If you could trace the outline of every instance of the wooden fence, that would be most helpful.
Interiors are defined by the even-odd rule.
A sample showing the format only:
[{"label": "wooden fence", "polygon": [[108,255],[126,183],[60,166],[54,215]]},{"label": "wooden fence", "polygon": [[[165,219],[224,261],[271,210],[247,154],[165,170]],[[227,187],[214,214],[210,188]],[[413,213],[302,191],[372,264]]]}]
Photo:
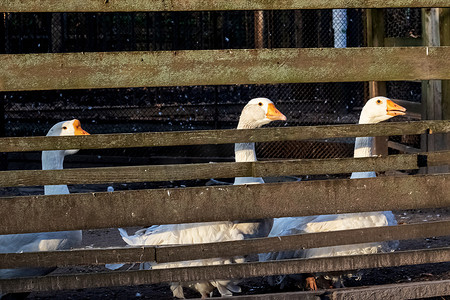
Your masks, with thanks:
[{"label": "wooden fence", "polygon": [[[375,178],[356,180],[331,180],[266,184],[262,185],[206,187],[144,190],[116,192],[42,196],[5,197],[0,200],[0,234],[79,229],[92,229],[161,224],[311,215],[382,210],[397,210],[450,207],[450,173],[441,174]],[[153,52],[85,53],[1,55],[0,91],[106,88],[154,86],[359,81],[418,80],[450,80],[450,46],[423,46],[406,48],[310,49],[169,51]],[[34,171],[0,171],[0,187],[39,185],[158,181],[219,177],[349,173],[353,171],[413,169],[450,164],[450,150],[354,159],[304,160],[290,160],[279,163],[273,162],[198,164]],[[389,227],[371,228],[222,243],[161,247],[87,249],[39,253],[0,253],[0,268],[88,265],[122,262],[126,263],[151,261],[164,262],[214,257],[223,257],[292,249],[363,243],[371,241],[397,240],[450,235],[450,220]],[[8,279],[0,280],[0,291],[5,292],[41,291],[113,286],[122,286],[219,278],[223,279],[282,274],[335,271],[445,262],[450,261],[450,248],[444,248],[344,257],[322,258],[143,271],[123,271],[88,274],[51,275],[45,277]],[[450,132],[450,121],[423,121],[408,123],[274,128],[251,130],[231,130],[100,135],[69,137],[0,138],[0,152],[12,152],[66,149],[96,149],[233,143],[316,139],[320,138],[417,134],[431,135]],[[9,12],[218,10],[257,9],[315,9],[353,7],[370,8],[397,7],[450,7],[448,0],[334,1],[207,1],[68,1],[2,1],[0,11]],[[450,281],[443,281],[337,290],[327,296],[337,299],[362,298],[365,294],[402,295],[406,298],[429,297],[450,294]],[[285,293],[278,298],[315,297],[325,292]],[[374,194],[384,202],[373,201]]]},{"label": "wooden fence", "polygon": [[[358,180],[336,180],[278,183],[259,185],[161,189],[44,196],[28,196],[4,198],[0,202],[1,234],[80,229],[89,229],[177,223],[310,215],[381,210],[399,210],[450,207],[449,174],[436,174],[395,177],[382,177]],[[197,164],[80,169],[1,172],[0,185],[4,187],[55,184],[130,182],[219,177],[346,173],[351,171],[413,169],[423,167],[450,164],[450,151],[354,159],[294,160],[272,162]],[[223,257],[290,249],[317,247],[398,239],[398,240],[450,235],[450,220],[418,224],[299,235],[278,238],[270,238],[220,243],[163,247],[113,248],[31,253],[0,253],[0,267],[96,265],[117,262],[142,262],[146,261],[167,262],[202,258]],[[252,263],[221,266],[143,271],[128,271],[88,274],[56,275],[27,279],[9,279],[0,281],[0,290],[13,292],[54,290],[178,281],[189,281],[216,277],[225,278],[355,269],[443,262],[450,260],[450,248],[420,251],[404,251],[382,254],[259,263]],[[102,135],[63,137],[2,138],[0,151],[25,151],[41,149],[134,147],[181,144],[199,144],[202,140],[215,144],[247,141],[303,139],[347,136],[413,133],[442,133],[450,131],[450,121],[422,121],[422,122],[335,126],[278,128],[243,130],[237,135],[235,130]],[[223,209],[223,205],[240,208],[237,210]],[[91,218],[93,210],[103,212]],[[374,201],[373,195],[385,201]]]}]

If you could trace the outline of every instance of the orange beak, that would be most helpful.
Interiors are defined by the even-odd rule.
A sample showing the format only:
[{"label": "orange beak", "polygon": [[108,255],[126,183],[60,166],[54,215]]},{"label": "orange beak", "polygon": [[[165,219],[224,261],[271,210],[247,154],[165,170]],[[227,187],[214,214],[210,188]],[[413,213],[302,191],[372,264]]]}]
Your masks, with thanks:
[{"label": "orange beak", "polygon": [[89,133],[82,129],[81,124],[79,120],[75,120],[73,123],[75,135],[90,135]]},{"label": "orange beak", "polygon": [[271,104],[268,104],[268,110],[266,116],[268,119],[273,120],[280,120],[284,121],[287,120],[286,116],[285,116],[277,109],[273,103],[269,103]]},{"label": "orange beak", "polygon": [[387,115],[393,116],[404,115],[406,110],[405,108],[395,103],[391,100],[388,99],[387,102]]}]

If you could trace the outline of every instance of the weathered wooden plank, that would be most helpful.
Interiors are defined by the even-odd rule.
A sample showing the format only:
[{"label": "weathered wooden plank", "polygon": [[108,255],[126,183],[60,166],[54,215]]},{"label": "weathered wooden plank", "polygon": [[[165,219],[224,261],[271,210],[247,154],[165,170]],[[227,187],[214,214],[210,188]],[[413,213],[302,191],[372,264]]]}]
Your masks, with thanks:
[{"label": "weathered wooden plank", "polygon": [[234,130],[236,129],[219,130],[160,132],[132,133],[58,137],[28,137],[0,138],[0,152],[13,152],[70,149],[99,149],[168,146],[193,145],[238,143],[243,142],[257,142],[278,141],[323,139],[341,137],[374,136],[401,135],[431,133],[441,133],[450,132],[450,120],[441,121],[397,122],[357,125],[337,125],[285,127],[250,129]]},{"label": "weathered wooden plank", "polygon": [[328,48],[245,49],[235,50],[201,50],[140,52],[72,53],[6,54],[1,55],[2,65],[0,72],[0,91],[72,89],[111,88],[155,86],[175,86],[249,84],[267,84],[313,82],[332,82],[417,80],[450,79],[450,47],[402,47]]},{"label": "weathered wooden plank", "polygon": [[393,149],[407,153],[420,153],[421,151],[421,149],[415,148],[410,146],[395,142],[391,141],[388,141],[388,147]]},{"label": "weathered wooden plank", "polygon": [[227,162],[211,164],[209,163],[187,164],[155,165],[124,167],[83,168],[57,170],[35,170],[13,171],[6,171],[0,172],[0,187],[23,186],[65,184],[91,184],[104,183],[166,181],[217,178],[248,177],[252,177],[252,163],[232,163]]},{"label": "weathered wooden plank", "polygon": [[402,47],[409,46],[407,47],[421,46],[423,45],[423,41],[421,37],[415,37],[417,38],[409,37],[385,37],[384,40],[384,46],[389,47]]},{"label": "weathered wooden plank", "polygon": [[124,286],[150,284],[163,282],[196,281],[214,279],[245,278],[258,276],[339,271],[408,265],[446,262],[450,260],[450,248],[443,248],[439,249],[429,249],[417,251],[399,251],[399,252],[324,258],[283,260],[283,261],[256,263],[231,264],[197,267],[166,269],[158,269],[146,271],[131,271],[51,276],[32,278],[4,279],[0,281],[0,291],[5,292],[19,292],[91,288],[110,286]]},{"label": "weathered wooden plank", "polygon": [[397,299],[420,299],[450,295],[450,280],[442,280],[438,281],[430,281],[405,283],[375,286],[365,287],[360,287],[343,290],[339,289],[331,291],[328,299],[339,300],[357,300],[361,299],[374,300]]},{"label": "weathered wooden plank", "polygon": [[223,0],[210,1],[192,0],[191,1],[173,0],[134,1],[124,0],[119,1],[113,0],[106,1],[102,0],[83,0],[65,3],[55,0],[24,1],[18,0],[0,1],[0,11],[9,12],[118,12],[141,11],[204,11],[227,10],[275,10],[298,9],[362,8],[378,8],[401,7],[449,7],[448,1],[444,0],[422,0],[418,1],[412,0],[370,0],[372,1],[358,0],[347,1],[341,0],[294,0],[272,1],[250,0],[235,1]]},{"label": "weathered wooden plank", "polygon": [[326,294],[327,290],[318,290],[316,291],[312,291],[290,292],[285,292],[266,294],[255,294],[249,295],[233,296],[232,300],[233,299],[246,300],[257,300],[261,299],[268,300],[296,300],[300,299],[305,300],[315,300],[322,299],[327,300]]},{"label": "weathered wooden plank", "polygon": [[450,295],[450,280],[440,280],[436,281],[413,282],[371,286],[356,287],[327,290],[278,293],[236,296],[233,298],[240,300],[257,300],[261,299],[268,300],[295,300],[300,299],[315,300],[319,299],[326,300],[361,300],[359,299],[372,300],[401,299],[420,299]]},{"label": "weathered wooden plank", "polygon": [[[240,241],[227,242],[212,244],[190,245],[172,247],[156,248],[156,261],[160,263],[187,260],[192,260],[201,258],[232,257],[248,254],[252,254],[274,252],[288,250],[293,250],[333,246],[350,244],[354,244],[392,240],[403,240],[429,237],[450,235],[449,221],[413,224],[349,230],[295,235],[269,238]],[[136,261],[125,261],[131,263]]]},{"label": "weathered wooden plank", "polygon": [[83,229],[141,226],[153,224],[168,224],[264,218],[386,210],[433,208],[450,206],[450,174],[386,177],[352,180],[331,180],[265,184],[255,185],[201,187],[178,189],[162,189],[59,195],[10,197],[1,199],[0,206],[1,234]]},{"label": "weathered wooden plank", "polygon": [[0,187],[27,186],[69,184],[88,184],[161,181],[242,177],[262,177],[286,175],[309,175],[350,173],[354,171],[370,171],[409,170],[427,166],[436,166],[450,164],[450,151],[443,151],[420,154],[405,154],[382,157],[354,158],[312,159],[304,159],[232,163],[228,162],[222,163],[175,164],[171,165],[153,165],[122,167],[84,168],[57,170],[34,170],[4,171],[0,172]]},{"label": "weathered wooden plank", "polygon": [[137,258],[137,261],[142,260],[143,262],[150,261],[156,261],[156,247],[127,247],[125,248],[115,248],[83,249],[37,252],[9,253],[0,253],[0,266],[4,268],[39,267],[60,267],[78,265],[103,265],[109,263],[124,261],[132,261],[132,258]]},{"label": "weathered wooden plank", "polygon": [[0,268],[41,267],[62,267],[74,265],[102,265],[108,263],[130,263],[155,261],[159,263],[220,257],[225,258],[253,254],[287,250],[296,250],[300,248],[311,248],[392,240],[401,240],[430,237],[434,237],[450,235],[450,221],[442,221],[438,222],[432,222],[394,226],[358,229],[343,231],[325,232],[278,237],[216,243],[155,247],[151,246],[127,248],[87,249],[77,250],[42,252],[6,253],[0,253]]}]

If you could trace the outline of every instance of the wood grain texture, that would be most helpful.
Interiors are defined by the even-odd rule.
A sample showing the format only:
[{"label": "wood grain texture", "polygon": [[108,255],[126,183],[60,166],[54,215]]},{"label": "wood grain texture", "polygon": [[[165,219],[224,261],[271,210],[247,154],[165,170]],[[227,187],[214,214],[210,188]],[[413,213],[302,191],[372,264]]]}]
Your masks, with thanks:
[{"label": "wood grain texture", "polygon": [[[306,159],[247,162],[229,163],[231,162],[218,163],[173,164],[169,165],[153,165],[118,167],[83,168],[56,170],[34,170],[0,171],[0,187],[31,186],[66,184],[87,184],[144,182],[221,178],[246,177],[269,177],[269,176],[334,174],[369,171],[408,170],[416,169],[420,167],[431,166],[450,165],[450,151],[442,151],[419,154],[406,154],[376,157],[356,158]],[[412,151],[413,148],[398,144],[404,148],[396,147],[403,151]],[[419,163],[419,159],[424,160],[423,163]],[[390,146],[396,146],[392,141]]]},{"label": "wood grain texture", "polygon": [[20,137],[0,138],[0,152],[15,152],[72,149],[97,149],[170,146],[191,145],[218,144],[249,142],[285,141],[300,140],[311,140],[341,137],[376,136],[401,135],[432,133],[443,133],[450,132],[450,119],[441,121],[397,122],[357,125],[358,124],[347,125],[306,126],[247,129],[238,130],[234,129],[222,130],[182,131],[111,134],[103,134],[83,136],[48,137]]},{"label": "wood grain texture", "polygon": [[126,52],[49,53],[31,54],[1,54],[2,66],[0,70],[0,91],[109,88],[157,86],[225,85],[236,84],[268,84],[314,82],[390,81],[403,80],[417,80],[450,79],[450,47],[393,47],[339,48],[310,48],[215,50],[192,50],[178,51]]},{"label": "wood grain texture", "polygon": [[0,202],[0,218],[2,222],[0,234],[36,232],[82,229],[111,228],[138,226],[148,226],[148,224],[176,224],[181,223],[255,219],[264,218],[375,211],[435,208],[450,206],[450,174],[390,177],[350,180],[331,180],[232,186],[222,186],[124,191],[112,192],[71,194],[67,195],[29,196],[2,198]]},{"label": "wood grain texture", "polygon": [[257,300],[261,299],[268,300],[296,300],[300,299],[307,300],[353,300],[368,299],[375,300],[398,299],[419,299],[450,295],[450,280],[440,280],[438,281],[429,281],[389,284],[385,285],[367,286],[335,289],[325,290],[289,292],[265,294],[245,295],[240,296],[236,299],[243,300]]},{"label": "wood grain texture", "polygon": [[445,236],[450,234],[450,221],[441,221],[416,224],[357,229],[343,231],[325,232],[276,237],[214,243],[157,247],[152,246],[117,248],[73,250],[61,251],[13,253],[0,253],[0,268],[39,267],[62,267],[76,265],[100,265],[108,263],[128,263],[156,261],[160,263],[220,257],[225,258],[253,254],[287,250],[297,250],[301,248],[311,248],[392,240],[402,240],[420,238]]},{"label": "wood grain texture", "polygon": [[375,300],[396,299],[419,299],[436,297],[438,298],[446,298],[438,296],[450,295],[450,280],[442,280],[440,281],[430,281],[405,283],[375,286],[341,290],[340,289],[332,291],[328,299],[339,300],[348,300],[371,299]]},{"label": "wood grain texture", "polygon": [[397,252],[325,258],[303,259],[295,259],[271,262],[234,264],[168,269],[160,269],[140,271],[119,271],[104,273],[99,273],[50,276],[30,278],[6,279],[0,281],[0,291],[5,292],[21,292],[55,290],[104,287],[109,286],[127,286],[158,283],[163,282],[184,282],[214,279],[245,278],[258,276],[305,273],[325,272],[408,265],[446,262],[450,260],[450,248],[440,248],[415,251],[401,251]]},{"label": "wood grain texture", "polygon": [[77,1],[63,2],[56,0],[9,0],[0,2],[0,11],[9,12],[117,12],[140,11],[187,11],[240,10],[264,10],[305,9],[348,8],[377,8],[400,7],[450,7],[449,2],[445,0],[373,0],[369,1],[365,0],[285,0],[280,1],[260,0],[241,0],[237,1],[223,0],[210,1],[194,0],[187,1],[179,0],[153,0],[149,1],[137,0],[110,0],[106,1],[102,0],[81,0]]}]

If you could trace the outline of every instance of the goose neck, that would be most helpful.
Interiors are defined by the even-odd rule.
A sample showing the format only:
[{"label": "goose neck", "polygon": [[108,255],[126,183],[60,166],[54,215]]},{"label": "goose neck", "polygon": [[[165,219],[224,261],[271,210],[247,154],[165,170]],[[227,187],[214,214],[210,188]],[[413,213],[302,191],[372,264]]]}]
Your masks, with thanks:
[{"label": "goose neck", "polygon": [[[64,150],[55,150],[53,151],[42,151],[42,170],[63,170],[64,154]],[[69,194],[69,191],[67,185],[44,185],[44,194],[47,195],[65,194]]]},{"label": "goose neck", "polygon": [[63,169],[64,155],[64,151],[60,150],[55,150],[53,151],[43,151],[42,154],[42,170],[58,170]]},{"label": "goose neck", "polygon": [[235,146],[235,161],[238,162],[252,162],[257,161],[255,147],[255,143],[236,143]]},{"label": "goose neck", "polygon": [[371,157],[373,154],[373,137],[357,137],[355,140],[354,156],[355,158],[362,157]]}]

